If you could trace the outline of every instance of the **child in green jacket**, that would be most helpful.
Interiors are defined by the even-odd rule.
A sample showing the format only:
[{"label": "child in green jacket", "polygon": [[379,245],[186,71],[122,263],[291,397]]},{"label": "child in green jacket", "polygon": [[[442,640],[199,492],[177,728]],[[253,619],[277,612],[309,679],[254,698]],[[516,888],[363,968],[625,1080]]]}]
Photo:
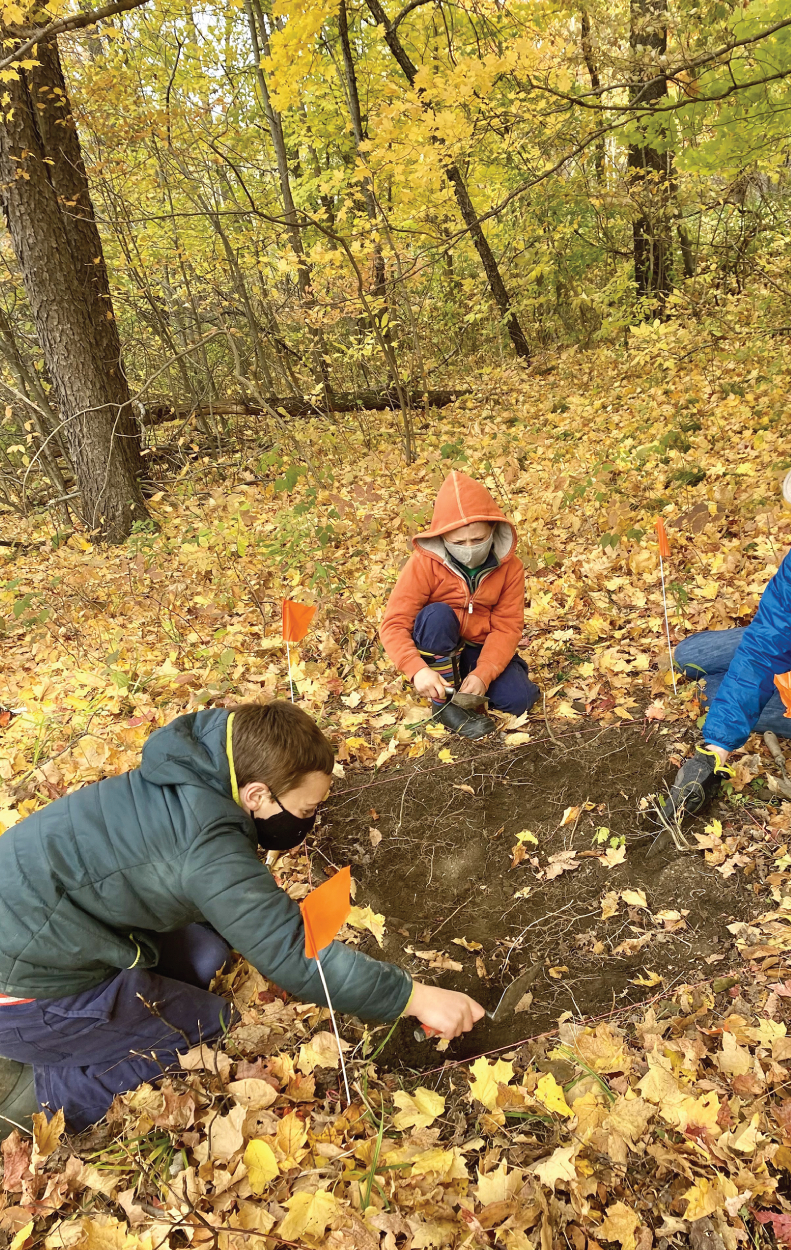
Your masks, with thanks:
[{"label": "child in green jacket", "polygon": [[[63,1106],[68,1127],[75,1132],[103,1116],[115,1095],[161,1075],[190,1044],[219,1037],[229,1022],[229,1003],[207,988],[233,948],[269,979],[304,1001],[326,1004],[315,960],[305,958],[301,909],[275,883],[257,850],[296,846],[312,829],[318,804],[328,795],[334,761],[331,746],[310,717],[287,702],[184,714],[149,737],[139,769],[103,780],[59,799],[9,829],[0,840],[0,1082],[0,1133],[40,1104],[53,1111]],[[484,1009],[465,995],[415,982],[401,969],[333,941],[320,955],[333,1007],[369,1020],[389,1021],[408,1013],[446,1037],[458,1036],[481,1018]]]}]

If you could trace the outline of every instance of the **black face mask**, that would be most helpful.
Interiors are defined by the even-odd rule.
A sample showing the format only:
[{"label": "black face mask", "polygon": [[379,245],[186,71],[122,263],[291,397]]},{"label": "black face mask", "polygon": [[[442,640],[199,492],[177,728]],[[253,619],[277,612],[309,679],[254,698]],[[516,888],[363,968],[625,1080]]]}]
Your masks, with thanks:
[{"label": "black face mask", "polygon": [[259,846],[266,850],[287,850],[301,843],[314,827],[316,817],[299,818],[285,809],[276,795],[271,796],[282,810],[269,818],[254,817]]}]

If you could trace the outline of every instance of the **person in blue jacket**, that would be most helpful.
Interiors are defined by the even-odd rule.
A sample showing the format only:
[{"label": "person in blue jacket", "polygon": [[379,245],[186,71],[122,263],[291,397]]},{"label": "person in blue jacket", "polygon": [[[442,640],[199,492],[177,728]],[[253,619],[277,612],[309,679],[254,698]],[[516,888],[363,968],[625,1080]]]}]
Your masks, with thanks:
[{"label": "person in blue jacket", "polygon": [[789,552],[764,591],[756,615],[748,627],[698,633],[681,642],[675,649],[675,664],[691,679],[705,679],[704,697],[709,707],[703,728],[704,742],[679,771],[662,814],[699,812],[732,771],[726,760],[731,752],[743,745],[751,733],[771,731],[780,736],[791,737],[791,723],[773,677],[791,671],[791,556]]},{"label": "person in blue jacket", "polygon": [[[317,806],[328,794],[334,762],[332,748],[311,717],[288,702],[208,710],[179,717],[149,737],[138,769],[87,786],[52,803],[10,828],[0,842],[0,1137],[41,1105],[53,1112],[63,1107],[68,1129],[76,1132],[102,1117],[115,1095],[178,1067],[178,1052],[221,1036],[231,1020],[231,1004],[208,987],[233,948],[279,987],[308,1002],[327,1003],[314,959],[305,958],[301,909],[276,883],[257,851],[297,846],[313,828]],[[333,1007],[366,1020],[388,1021],[410,1014],[445,1037],[459,1036],[485,1014],[469,996],[413,981],[406,971],[334,941],[320,955]]]}]

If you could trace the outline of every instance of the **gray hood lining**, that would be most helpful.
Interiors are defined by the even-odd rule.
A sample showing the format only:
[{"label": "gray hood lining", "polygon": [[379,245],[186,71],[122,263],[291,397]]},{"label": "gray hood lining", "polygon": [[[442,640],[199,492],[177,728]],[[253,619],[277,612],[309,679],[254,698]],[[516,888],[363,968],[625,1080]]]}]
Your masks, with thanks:
[{"label": "gray hood lining", "polygon": [[[513,526],[507,521],[499,521],[495,524],[492,550],[500,564],[512,551],[515,547],[515,538]],[[414,541],[414,545],[440,561],[453,571],[456,572],[442,536],[417,536]]]}]

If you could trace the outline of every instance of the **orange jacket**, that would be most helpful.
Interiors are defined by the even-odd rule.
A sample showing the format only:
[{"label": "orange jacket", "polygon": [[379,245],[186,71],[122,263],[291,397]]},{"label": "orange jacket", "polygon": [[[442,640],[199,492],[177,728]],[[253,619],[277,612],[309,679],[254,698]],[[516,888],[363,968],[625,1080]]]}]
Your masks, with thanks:
[{"label": "orange jacket", "polygon": [[[417,613],[429,603],[442,602],[453,608],[460,622],[462,638],[483,647],[474,672],[487,686],[504,670],[514,655],[524,627],[524,567],[515,555],[516,531],[485,487],[465,474],[454,470],[446,479],[437,495],[430,529],[412,538],[414,550],[391,592],[379,635],[389,657],[410,680],[426,663],[413,642],[412,633]],[[466,579],[453,565],[441,537],[459,526],[482,520],[495,524],[493,551],[500,563],[483,577],[472,593]]]}]

